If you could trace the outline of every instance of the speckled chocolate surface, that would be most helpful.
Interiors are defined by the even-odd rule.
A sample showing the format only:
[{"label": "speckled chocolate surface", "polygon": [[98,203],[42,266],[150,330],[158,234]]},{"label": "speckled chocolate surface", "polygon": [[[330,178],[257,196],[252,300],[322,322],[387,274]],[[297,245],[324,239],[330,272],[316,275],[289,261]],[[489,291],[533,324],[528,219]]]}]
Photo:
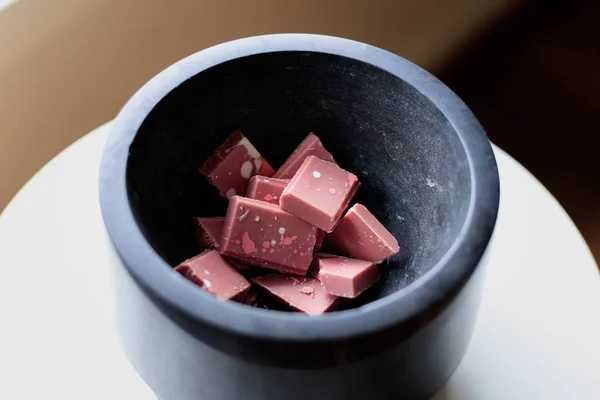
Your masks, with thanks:
[{"label": "speckled chocolate surface", "polygon": [[291,276],[273,274],[260,277],[253,278],[252,282],[256,284],[271,295],[275,297],[281,302],[293,309],[311,315],[320,315],[328,311],[333,311],[337,307],[339,300],[337,296],[331,294],[326,290],[318,279],[303,277],[298,278]]},{"label": "speckled chocolate surface", "polygon": [[182,263],[174,269],[194,283],[200,286],[206,291],[223,300],[243,301],[250,287],[250,283],[235,269],[215,250],[208,250]]},{"label": "speckled chocolate surface", "polygon": [[312,261],[312,256],[316,238],[316,228],[307,222],[275,205],[261,201],[238,196],[234,196],[230,200],[221,239],[220,252],[225,255],[237,258],[253,265],[298,275],[305,276]]},{"label": "speckled chocolate surface", "polygon": [[327,232],[331,232],[358,189],[360,185],[357,177],[353,174],[344,170],[334,163],[324,161],[314,156],[308,156],[284,190],[281,196],[280,205],[284,209]]},{"label": "speckled chocolate surface", "polygon": [[245,195],[250,178],[255,175],[271,176],[274,171],[261,155],[240,130],[235,130],[223,143],[206,161],[199,170],[207,179],[210,183],[218,189],[221,196],[229,198],[235,195]]},{"label": "speckled chocolate surface", "polygon": [[263,201],[273,204],[279,205],[280,198],[283,191],[289,182],[289,179],[278,179],[261,176],[255,176],[250,179],[246,197]]}]

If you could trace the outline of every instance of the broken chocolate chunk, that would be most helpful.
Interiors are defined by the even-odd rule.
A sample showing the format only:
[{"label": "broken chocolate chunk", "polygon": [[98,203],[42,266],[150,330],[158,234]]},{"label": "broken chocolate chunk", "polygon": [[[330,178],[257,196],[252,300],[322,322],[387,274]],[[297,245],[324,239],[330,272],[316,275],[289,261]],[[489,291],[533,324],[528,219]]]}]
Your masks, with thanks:
[{"label": "broken chocolate chunk", "polygon": [[399,246],[396,239],[377,219],[367,208],[360,204],[355,204],[339,222],[334,231],[326,236],[325,246],[329,250],[354,258],[379,263],[385,259],[394,255],[399,252]]},{"label": "broken chocolate chunk", "polygon": [[261,155],[242,133],[240,130],[235,130],[226,140],[209,158],[201,167],[200,171],[207,179],[210,183],[218,189],[221,196],[229,198],[235,195],[245,195],[250,178],[255,175],[270,176],[275,172]]},{"label": "broken chocolate chunk", "polygon": [[274,173],[273,178],[286,179],[291,179],[295,174],[308,156],[314,156],[326,161],[336,163],[331,153],[324,148],[320,139],[313,133],[309,133],[305,139],[301,142],[278,170]]},{"label": "broken chocolate chunk", "polygon": [[278,206],[257,200],[234,196],[230,200],[221,239],[220,253],[238,259],[248,264],[303,276],[305,275],[312,261],[312,255],[316,237],[316,228],[305,221],[285,211]]},{"label": "broken chocolate chunk", "polygon": [[308,156],[282,193],[280,203],[282,208],[327,232],[331,232],[358,189],[360,184],[356,176],[333,163],[327,162],[313,156]]},{"label": "broken chocolate chunk", "polygon": [[260,277],[251,278],[253,282],[267,291],[281,302],[294,310],[300,311],[310,315],[320,315],[328,311],[333,311],[337,307],[338,301],[337,297],[327,292],[319,280],[305,277],[299,278],[291,276],[273,274]]},{"label": "broken chocolate chunk", "polygon": [[314,258],[314,262],[310,269],[311,275],[320,280],[326,290],[330,293],[337,296],[347,298],[355,298],[375,283],[379,278],[379,273],[376,264],[372,262],[320,253],[316,253]]},{"label": "broken chocolate chunk", "polygon": [[198,285],[208,292],[221,299],[237,301],[243,301],[246,294],[250,288],[250,283],[237,271],[215,250],[206,250],[206,251],[194,257],[183,262],[174,269],[192,282]]},{"label": "broken chocolate chunk", "polygon": [[246,197],[263,201],[273,204],[279,205],[279,200],[283,191],[289,182],[289,180],[269,178],[261,176],[255,176],[251,178],[246,195]]}]

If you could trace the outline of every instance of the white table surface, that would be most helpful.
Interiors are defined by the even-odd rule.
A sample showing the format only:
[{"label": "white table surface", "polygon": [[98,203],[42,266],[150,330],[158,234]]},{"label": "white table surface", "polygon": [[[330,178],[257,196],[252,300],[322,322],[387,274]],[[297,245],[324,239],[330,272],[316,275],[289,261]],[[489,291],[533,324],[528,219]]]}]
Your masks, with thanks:
[{"label": "white table surface", "polygon": [[[83,138],[56,157],[26,184],[0,216],[0,399],[36,399],[87,400],[99,399],[154,400],[153,394],[138,377],[121,352],[113,320],[111,279],[98,200],[97,179],[101,151],[110,127],[109,123]],[[594,261],[583,239],[565,212],[541,184],[503,151],[496,149],[502,185],[501,205],[480,315],[472,342],[462,364],[435,400],[600,399],[600,277]]]}]

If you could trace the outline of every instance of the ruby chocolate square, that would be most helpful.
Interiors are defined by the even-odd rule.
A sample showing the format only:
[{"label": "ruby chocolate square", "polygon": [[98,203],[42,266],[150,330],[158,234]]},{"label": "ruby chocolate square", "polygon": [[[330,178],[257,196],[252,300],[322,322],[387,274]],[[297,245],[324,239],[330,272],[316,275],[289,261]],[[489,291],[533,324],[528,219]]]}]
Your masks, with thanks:
[{"label": "ruby chocolate square", "polygon": [[243,261],[248,264],[277,270],[283,272],[305,276],[312,261],[312,255],[316,237],[316,228],[310,224],[294,215],[287,212],[278,206],[257,200],[235,196],[230,199],[225,222],[222,233],[219,251],[223,254]]},{"label": "ruby chocolate square", "polygon": [[358,259],[379,263],[385,259],[399,252],[399,246],[396,239],[367,208],[360,204],[355,204],[339,222],[334,231],[327,235],[325,243],[326,248],[337,253],[343,254]]},{"label": "ruby chocolate square", "polygon": [[358,189],[360,184],[356,176],[333,163],[327,162],[313,156],[308,156],[282,193],[280,203],[282,208],[327,232],[331,232]]},{"label": "ruby chocolate square", "polygon": [[301,142],[286,160],[282,166],[277,170],[273,176],[274,178],[285,179],[291,179],[295,174],[308,156],[315,156],[326,161],[336,163],[331,153],[324,148],[320,139],[313,133],[309,133],[305,139]]},{"label": "ruby chocolate square", "polygon": [[318,253],[314,258],[314,262],[310,269],[311,275],[320,280],[323,285],[328,292],[339,297],[350,298],[355,298],[375,283],[379,278],[379,273],[376,264],[370,261],[366,261],[344,257]]},{"label": "ruby chocolate square", "polygon": [[252,176],[257,175],[270,176],[275,172],[267,162],[242,133],[240,130],[235,130],[225,141],[205,162],[199,170],[213,186],[215,186],[223,197],[229,198],[235,195],[244,195],[248,186],[249,180]]}]

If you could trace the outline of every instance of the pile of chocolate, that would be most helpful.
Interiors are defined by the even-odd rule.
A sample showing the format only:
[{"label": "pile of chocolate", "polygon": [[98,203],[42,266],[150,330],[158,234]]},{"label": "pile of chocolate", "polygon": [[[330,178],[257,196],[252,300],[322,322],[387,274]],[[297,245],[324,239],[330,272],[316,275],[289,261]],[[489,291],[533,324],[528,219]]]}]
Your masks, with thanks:
[{"label": "pile of chocolate", "polygon": [[[365,206],[356,203],[344,214],[360,185],[355,175],[339,167],[317,136],[310,133],[276,172],[238,129],[205,162],[200,171],[229,203],[226,217],[195,218],[196,233],[201,246],[208,250],[178,265],[175,270],[205,290],[221,299],[237,301],[256,306],[258,294],[267,295],[288,309],[315,315],[336,310],[342,298],[349,299],[357,297],[379,279],[378,264],[399,251],[398,242]],[[318,252],[323,247],[328,253]]]}]

